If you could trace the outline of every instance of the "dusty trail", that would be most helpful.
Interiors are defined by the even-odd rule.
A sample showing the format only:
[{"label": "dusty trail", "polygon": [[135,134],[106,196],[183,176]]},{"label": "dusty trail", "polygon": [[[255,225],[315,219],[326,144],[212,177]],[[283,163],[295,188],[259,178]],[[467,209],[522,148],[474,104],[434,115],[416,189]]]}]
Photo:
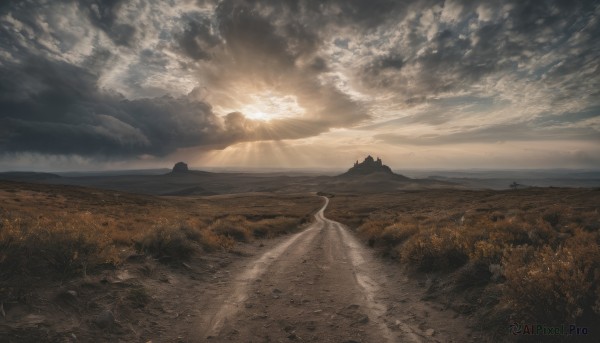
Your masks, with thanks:
[{"label": "dusty trail", "polygon": [[[240,271],[232,274],[221,294],[215,296],[202,310],[203,314],[191,335],[193,341],[225,342],[277,342],[300,341],[337,342],[413,342],[436,341],[427,329],[431,327],[419,313],[429,317],[430,308],[425,311],[419,299],[410,298],[410,290],[403,289],[401,282],[396,279],[389,281],[390,269],[372,257],[372,252],[362,246],[342,224],[325,218],[323,213],[329,202],[325,197],[325,205],[315,216],[316,220],[309,228],[286,239],[245,266],[240,266]],[[447,337],[441,341],[453,341]],[[437,321],[435,316],[429,319]]]}]

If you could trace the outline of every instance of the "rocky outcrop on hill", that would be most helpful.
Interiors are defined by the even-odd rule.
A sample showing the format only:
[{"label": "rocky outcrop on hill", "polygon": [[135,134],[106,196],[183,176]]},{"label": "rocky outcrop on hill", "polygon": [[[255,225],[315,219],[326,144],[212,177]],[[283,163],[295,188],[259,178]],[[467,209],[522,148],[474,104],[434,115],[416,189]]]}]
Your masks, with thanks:
[{"label": "rocky outcrop on hill", "polygon": [[175,164],[172,170],[173,173],[182,172],[187,172],[189,171],[188,166],[186,163],[182,162],[179,162]]},{"label": "rocky outcrop on hill", "polygon": [[383,164],[381,159],[378,157],[376,161],[373,157],[369,155],[369,156],[365,158],[363,162],[359,163],[357,160],[352,168],[351,168],[345,173],[340,176],[344,176],[365,175],[376,173],[383,173],[393,175],[395,174],[392,171],[388,166]]}]

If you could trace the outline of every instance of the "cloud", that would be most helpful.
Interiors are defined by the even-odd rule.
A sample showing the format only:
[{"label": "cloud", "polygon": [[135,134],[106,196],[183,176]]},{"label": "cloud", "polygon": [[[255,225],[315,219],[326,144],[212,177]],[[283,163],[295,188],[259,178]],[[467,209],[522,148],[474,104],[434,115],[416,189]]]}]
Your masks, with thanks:
[{"label": "cloud", "polygon": [[445,134],[429,134],[412,136],[390,133],[379,134],[374,136],[375,139],[384,142],[397,145],[436,145],[457,144],[502,143],[508,141],[524,142],[531,141],[581,141],[600,142],[600,131],[592,127],[567,124],[560,124],[556,121],[550,121],[543,123],[533,121],[520,123],[493,125],[473,129],[463,128],[457,132]]},{"label": "cloud", "polygon": [[[600,5],[590,1],[489,1],[483,2],[440,0],[337,0],[324,2],[315,0],[211,1],[184,0],[176,2],[128,0],[55,1],[2,2],[0,12],[0,153],[74,155],[86,158],[136,159],[142,156],[167,156],[185,148],[220,149],[242,142],[299,139],[319,136],[338,128],[360,128],[363,134],[397,145],[435,145],[476,142],[490,144],[498,141],[597,140],[600,101],[598,43],[600,32]],[[262,107],[256,101],[273,98],[276,105],[293,99],[294,106],[280,106],[281,113],[269,113],[269,121],[252,120],[245,110]]]},{"label": "cloud", "polygon": [[7,90],[17,79],[19,86],[12,89],[12,94],[2,91],[0,121],[7,132],[0,144],[0,152],[37,152],[51,154],[76,154],[86,156],[134,156],[144,154],[165,155],[181,147],[203,145],[226,145],[231,143],[228,137],[221,137],[222,129],[218,118],[212,112],[210,105],[184,98],[163,97],[150,99],[129,100],[116,93],[104,92],[96,87],[96,77],[85,70],[65,63],[37,59],[32,56],[25,62],[4,69],[0,81],[0,89]]},{"label": "cloud", "polygon": [[221,43],[221,40],[215,31],[215,28],[212,24],[210,18],[203,16],[199,13],[189,13],[185,17],[189,18],[182,32],[176,35],[177,43],[185,55],[195,60],[208,60],[212,58],[211,49]]}]

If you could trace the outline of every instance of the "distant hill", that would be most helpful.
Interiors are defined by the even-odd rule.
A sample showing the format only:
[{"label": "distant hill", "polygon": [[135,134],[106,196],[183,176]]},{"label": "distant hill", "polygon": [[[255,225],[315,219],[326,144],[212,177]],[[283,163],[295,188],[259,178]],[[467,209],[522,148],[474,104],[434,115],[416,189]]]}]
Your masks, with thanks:
[{"label": "distant hill", "polygon": [[353,167],[349,169],[346,173],[339,175],[339,177],[362,177],[367,176],[371,179],[376,178],[385,179],[389,179],[391,178],[396,179],[409,180],[410,179],[402,175],[393,173],[390,167],[384,164],[380,158],[375,159],[369,155],[360,164],[357,160]]},{"label": "distant hill", "polygon": [[53,179],[60,179],[61,176],[54,174],[50,173],[36,172],[21,172],[18,171],[14,172],[0,172],[0,180],[19,181],[28,181],[32,182],[39,181],[43,181]]},{"label": "distant hill", "polygon": [[188,172],[189,171],[188,166],[186,163],[182,162],[177,162],[174,166],[172,170],[172,173]]},{"label": "distant hill", "polygon": [[187,164],[183,162],[177,162],[169,173],[165,174],[166,175],[180,177],[187,177],[195,175],[205,176],[209,176],[214,174],[213,173],[204,171],[195,170],[191,170],[189,169]]}]

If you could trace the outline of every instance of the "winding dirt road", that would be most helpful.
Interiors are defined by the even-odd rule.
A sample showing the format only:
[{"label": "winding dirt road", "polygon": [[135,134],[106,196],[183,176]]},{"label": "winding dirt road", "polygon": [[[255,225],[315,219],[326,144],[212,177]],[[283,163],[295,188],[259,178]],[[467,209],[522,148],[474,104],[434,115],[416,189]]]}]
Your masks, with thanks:
[{"label": "winding dirt road", "polygon": [[443,308],[435,308],[424,303],[408,285],[402,286],[407,281],[396,273],[399,269],[384,264],[374,258],[371,250],[362,246],[342,224],[325,218],[323,213],[329,201],[325,198],[325,206],[315,215],[316,221],[305,230],[281,241],[260,256],[233,270],[228,280],[221,281],[227,287],[222,287],[220,294],[214,294],[202,310],[203,314],[195,325],[194,340],[200,342],[285,342],[292,341],[339,342],[411,342],[468,340],[454,316]]}]

